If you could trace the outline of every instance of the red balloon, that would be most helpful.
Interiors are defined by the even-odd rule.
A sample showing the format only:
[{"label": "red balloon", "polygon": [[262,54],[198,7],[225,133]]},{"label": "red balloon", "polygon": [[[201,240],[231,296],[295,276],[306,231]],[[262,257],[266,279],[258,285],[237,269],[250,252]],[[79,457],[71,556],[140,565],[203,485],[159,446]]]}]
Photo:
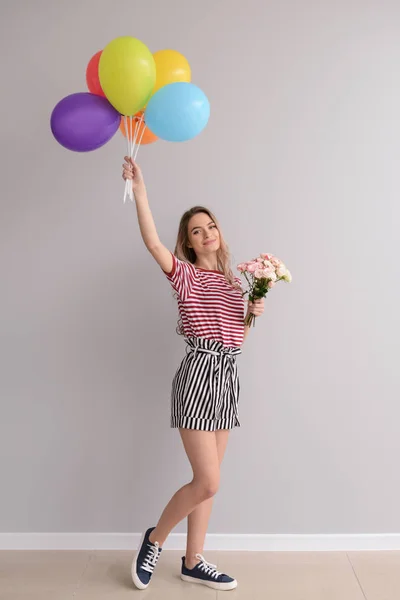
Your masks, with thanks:
[{"label": "red balloon", "polygon": [[98,68],[100,57],[102,53],[102,49],[91,58],[88,64],[86,71],[86,78],[87,86],[90,92],[97,95],[101,96],[106,97],[102,89],[100,84],[98,72]]}]

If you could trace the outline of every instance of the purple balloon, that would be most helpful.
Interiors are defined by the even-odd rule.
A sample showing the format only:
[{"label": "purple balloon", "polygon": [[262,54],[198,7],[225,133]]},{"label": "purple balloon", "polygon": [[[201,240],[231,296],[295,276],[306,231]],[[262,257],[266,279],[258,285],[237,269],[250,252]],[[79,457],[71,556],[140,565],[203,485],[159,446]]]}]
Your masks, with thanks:
[{"label": "purple balloon", "polygon": [[61,100],[54,108],[51,117],[51,129],[54,136],[61,145],[70,150],[78,152],[86,152],[94,150],[106,144],[113,136],[119,128],[121,116],[119,112],[110,104],[106,98],[86,92],[70,94]]}]

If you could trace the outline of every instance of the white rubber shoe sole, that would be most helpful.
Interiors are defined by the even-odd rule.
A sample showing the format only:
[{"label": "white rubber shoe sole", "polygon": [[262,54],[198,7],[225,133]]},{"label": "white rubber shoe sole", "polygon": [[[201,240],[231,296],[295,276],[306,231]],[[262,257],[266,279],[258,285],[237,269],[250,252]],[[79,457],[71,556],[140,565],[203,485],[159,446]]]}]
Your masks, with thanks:
[{"label": "white rubber shoe sole", "polygon": [[138,555],[143,543],[146,532],[147,531],[145,531],[142,536],[140,543],[134,557],[132,564],[131,570],[132,580],[134,584],[138,589],[143,590],[147,588],[149,586],[150,582],[147,584],[143,584],[139,578],[137,574],[137,559]]},{"label": "white rubber shoe sole", "polygon": [[238,584],[236,580],[234,580],[231,582],[224,583],[216,582],[209,581],[191,577],[186,575],[181,574],[181,579],[186,582],[191,583],[201,584],[217,590],[224,591],[228,591],[236,588]]}]

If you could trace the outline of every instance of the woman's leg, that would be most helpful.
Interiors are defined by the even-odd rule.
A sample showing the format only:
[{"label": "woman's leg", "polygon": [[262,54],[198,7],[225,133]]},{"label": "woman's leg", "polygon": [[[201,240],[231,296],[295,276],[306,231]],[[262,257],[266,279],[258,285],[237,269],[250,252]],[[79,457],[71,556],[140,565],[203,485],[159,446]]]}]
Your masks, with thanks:
[{"label": "woman's leg", "polygon": [[[209,520],[213,504],[213,497],[205,500],[200,504],[188,515],[187,538],[187,542],[185,560],[185,564],[188,569],[192,569],[199,562],[196,558],[197,553],[202,554]],[[229,430],[218,430],[215,432],[219,465],[220,466],[222,462],[227,444],[229,434]]]},{"label": "woman's leg", "polygon": [[217,491],[219,484],[219,461],[216,437],[216,432],[203,431],[186,429],[179,429],[182,441],[193,470],[193,480],[176,492],[165,508],[155,528],[149,538],[152,543],[158,542],[162,546],[171,530],[193,510],[200,503],[213,497]]}]

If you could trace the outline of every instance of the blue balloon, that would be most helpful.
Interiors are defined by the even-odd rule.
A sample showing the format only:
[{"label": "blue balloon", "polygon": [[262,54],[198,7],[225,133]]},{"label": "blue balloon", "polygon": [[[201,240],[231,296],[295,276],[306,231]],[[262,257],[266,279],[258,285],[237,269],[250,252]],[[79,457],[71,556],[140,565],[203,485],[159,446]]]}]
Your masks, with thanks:
[{"label": "blue balloon", "polygon": [[152,132],[161,139],[172,142],[181,142],[189,140],[198,135],[206,127],[210,114],[210,104],[204,92],[192,83],[182,82],[177,82],[165,86],[159,89],[149,101],[145,112],[145,123]]}]

